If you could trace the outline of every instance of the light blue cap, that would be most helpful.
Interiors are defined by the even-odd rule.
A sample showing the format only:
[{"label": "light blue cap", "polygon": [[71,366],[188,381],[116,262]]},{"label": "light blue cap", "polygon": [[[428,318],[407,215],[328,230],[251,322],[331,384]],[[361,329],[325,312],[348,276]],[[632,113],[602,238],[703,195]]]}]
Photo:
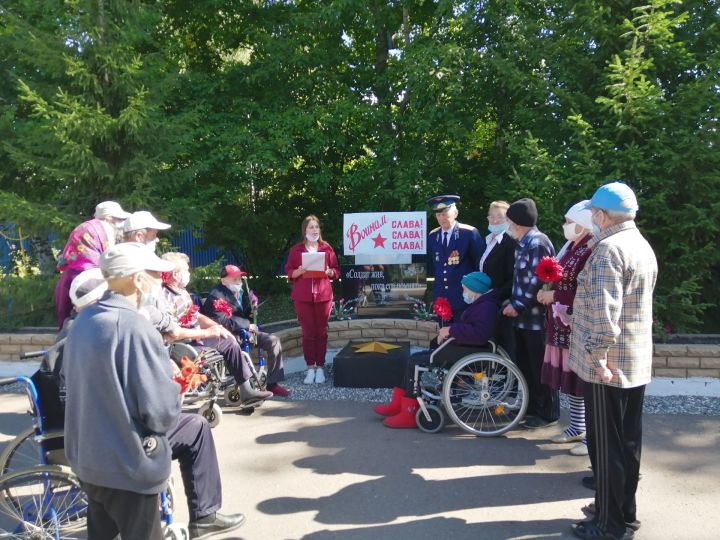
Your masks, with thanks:
[{"label": "light blue cap", "polygon": [[634,212],[639,208],[635,194],[627,184],[618,181],[606,184],[597,189],[587,206],[590,208],[598,208],[603,210],[627,213]]}]

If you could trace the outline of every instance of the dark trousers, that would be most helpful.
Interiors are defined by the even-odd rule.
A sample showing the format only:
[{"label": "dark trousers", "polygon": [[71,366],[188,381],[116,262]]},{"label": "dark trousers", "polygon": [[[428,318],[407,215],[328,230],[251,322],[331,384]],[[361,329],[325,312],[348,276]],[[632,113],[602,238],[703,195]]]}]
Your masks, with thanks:
[{"label": "dark trousers", "polygon": [[247,357],[242,354],[242,350],[238,342],[235,338],[224,338],[211,338],[202,340],[202,346],[215,349],[222,355],[225,360],[226,366],[239,385],[253,376],[253,370]]},{"label": "dark trousers", "polygon": [[294,302],[295,309],[302,331],[302,341],[304,358],[308,367],[324,367],[328,337],[327,330],[329,318],[333,303],[332,300],[318,302],[306,302],[298,301]]},{"label": "dark trousers", "polygon": [[[438,351],[433,359],[433,366],[449,369],[455,362],[474,351],[481,350],[483,346],[457,344],[454,340],[443,345],[442,349]],[[431,355],[438,347],[437,338],[433,338],[430,343],[429,350],[413,353],[410,357],[406,367],[403,382],[403,387],[409,396],[414,396],[415,374],[415,366],[430,366],[430,359]]]},{"label": "dark trousers", "polygon": [[143,494],[117,489],[99,486],[85,482],[80,483],[87,496],[88,501],[87,524],[87,540],[113,540],[119,533],[122,539],[145,540],[162,540],[162,533],[159,509],[159,494]]},{"label": "dark trousers", "polygon": [[625,522],[633,522],[636,518],[636,492],[638,483],[642,443],[642,414],[645,386],[627,389],[585,382],[585,397],[588,450],[597,486],[595,503],[597,509],[596,518],[600,529],[606,533],[619,536],[625,533]]},{"label": "dark trousers", "polygon": [[527,382],[529,391],[529,399],[527,413],[529,415],[538,416],[547,421],[554,421],[559,419],[560,411],[559,392],[541,383],[541,372],[545,350],[545,332],[541,330],[532,330],[515,328],[516,348],[516,362]]},{"label": "dark trousers", "polygon": [[266,353],[267,363],[267,384],[272,385],[284,379],[284,364],[281,341],[276,335],[263,332],[257,333],[257,345]]},{"label": "dark trousers", "polygon": [[222,504],[222,489],[219,468],[213,435],[209,424],[201,415],[182,413],[175,428],[168,433],[168,437],[172,451],[172,458],[178,460],[185,490],[190,518],[191,521],[210,514],[219,510]]}]

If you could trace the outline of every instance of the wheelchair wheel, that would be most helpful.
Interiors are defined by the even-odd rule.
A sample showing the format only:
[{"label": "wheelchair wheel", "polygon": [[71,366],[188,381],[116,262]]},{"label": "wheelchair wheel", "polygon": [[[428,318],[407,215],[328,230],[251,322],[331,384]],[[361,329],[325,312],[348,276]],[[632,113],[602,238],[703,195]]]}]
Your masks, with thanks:
[{"label": "wheelchair wheel", "polygon": [[444,381],[443,390],[443,402],[450,418],[462,429],[475,435],[487,437],[500,435],[515,427],[522,419],[527,409],[529,392],[525,379],[517,366],[500,355],[489,353],[475,353],[462,358],[451,367]]},{"label": "wheelchair wheel", "polygon": [[35,431],[33,427],[29,427],[16,436],[15,438],[7,443],[0,455],[0,472],[2,476],[6,475],[13,472],[42,464],[41,447],[35,440]]},{"label": "wheelchair wheel", "polygon": [[208,422],[211,428],[216,427],[220,422],[222,418],[222,410],[218,404],[216,403],[211,404],[210,402],[206,402],[199,408],[198,413],[204,417]]},{"label": "wheelchair wheel", "polygon": [[187,527],[183,526],[179,524],[173,523],[165,526],[163,533],[163,540],[189,540],[190,536]]},{"label": "wheelchair wheel", "polygon": [[230,385],[224,392],[224,399],[226,403],[231,404],[237,404],[240,400],[240,394],[237,385]]},{"label": "wheelchair wheel", "polygon": [[42,465],[10,474],[0,479],[0,531],[6,531],[13,538],[27,539],[46,538],[55,538],[72,539],[86,538],[87,497],[81,488],[77,478],[67,467]]},{"label": "wheelchair wheel", "polygon": [[426,404],[426,407],[430,416],[429,422],[423,413],[422,409],[418,409],[416,416],[416,422],[419,429],[426,433],[436,433],[441,431],[445,426],[446,422],[446,418],[445,414],[441,408],[435,405],[430,404]]}]

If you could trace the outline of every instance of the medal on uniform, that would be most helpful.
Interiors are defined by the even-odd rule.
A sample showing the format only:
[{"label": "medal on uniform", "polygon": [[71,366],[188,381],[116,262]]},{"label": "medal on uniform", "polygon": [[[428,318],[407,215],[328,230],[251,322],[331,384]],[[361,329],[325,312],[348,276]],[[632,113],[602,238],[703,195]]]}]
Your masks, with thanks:
[{"label": "medal on uniform", "polygon": [[459,253],[457,250],[453,250],[450,254],[448,258],[447,264],[450,265],[455,265],[459,264],[460,260]]}]

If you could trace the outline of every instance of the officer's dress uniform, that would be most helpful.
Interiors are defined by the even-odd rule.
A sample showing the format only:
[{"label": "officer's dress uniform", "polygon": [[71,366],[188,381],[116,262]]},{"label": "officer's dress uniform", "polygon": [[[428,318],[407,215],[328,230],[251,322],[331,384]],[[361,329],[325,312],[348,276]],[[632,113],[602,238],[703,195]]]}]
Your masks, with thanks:
[{"label": "officer's dress uniform", "polygon": [[443,230],[439,227],[431,231],[428,236],[428,276],[434,277],[433,294],[434,299],[441,297],[447,298],[453,310],[453,320],[459,321],[461,314],[467,306],[462,297],[461,279],[465,275],[478,270],[480,260],[485,250],[485,241],[476,228],[456,221],[453,227],[448,233],[447,248],[443,243]]}]

